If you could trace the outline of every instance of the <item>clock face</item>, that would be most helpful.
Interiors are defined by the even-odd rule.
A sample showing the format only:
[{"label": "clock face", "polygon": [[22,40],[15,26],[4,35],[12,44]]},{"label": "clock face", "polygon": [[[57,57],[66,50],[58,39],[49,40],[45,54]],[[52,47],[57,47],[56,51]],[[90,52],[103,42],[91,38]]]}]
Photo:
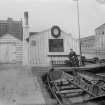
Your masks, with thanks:
[{"label": "clock face", "polygon": [[55,33],[53,34],[57,36],[59,34],[59,30],[56,28],[52,31]]},{"label": "clock face", "polygon": [[53,26],[51,30],[51,34],[56,38],[60,36],[61,32],[60,28],[57,26]]}]

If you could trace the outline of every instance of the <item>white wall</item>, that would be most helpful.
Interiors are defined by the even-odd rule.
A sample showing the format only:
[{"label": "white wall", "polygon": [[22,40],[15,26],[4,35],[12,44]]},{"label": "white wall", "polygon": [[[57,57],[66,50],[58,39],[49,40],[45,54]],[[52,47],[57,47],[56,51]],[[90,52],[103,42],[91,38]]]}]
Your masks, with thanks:
[{"label": "white wall", "polygon": [[72,48],[78,53],[79,53],[78,40],[74,39],[71,34],[67,34],[67,33],[61,31],[61,35],[59,39],[64,39],[64,52],[49,52],[48,38],[49,39],[55,39],[51,34],[51,33],[50,29],[43,31],[31,36],[30,39],[30,44],[32,40],[35,40],[36,41],[36,45],[34,46],[30,45],[30,64],[37,65],[35,66],[42,65],[50,65],[50,57],[49,59],[48,55],[68,55],[68,54],[70,50],[70,48]]},{"label": "white wall", "polygon": [[[15,63],[22,64],[23,60],[23,44],[21,40],[17,39],[18,38],[11,36],[13,35],[7,34],[1,37],[0,38],[0,63],[11,63]],[[3,56],[7,56],[6,57],[6,59],[9,59],[8,62],[6,62],[5,58],[4,60],[5,57],[3,59]],[[6,53],[7,50],[9,54],[5,55],[7,54],[3,54]]]},{"label": "white wall", "polygon": [[95,29],[95,34],[96,34],[95,38],[95,42],[96,56],[99,57],[101,59],[105,59],[105,24],[104,24],[99,27]]}]

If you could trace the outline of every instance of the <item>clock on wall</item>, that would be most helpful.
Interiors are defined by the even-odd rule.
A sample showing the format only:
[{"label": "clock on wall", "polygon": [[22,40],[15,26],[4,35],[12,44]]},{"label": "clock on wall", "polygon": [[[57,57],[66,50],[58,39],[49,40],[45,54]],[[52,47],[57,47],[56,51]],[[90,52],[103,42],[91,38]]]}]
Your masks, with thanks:
[{"label": "clock on wall", "polygon": [[57,26],[53,26],[51,29],[51,34],[56,38],[60,36],[61,32],[60,28]]}]

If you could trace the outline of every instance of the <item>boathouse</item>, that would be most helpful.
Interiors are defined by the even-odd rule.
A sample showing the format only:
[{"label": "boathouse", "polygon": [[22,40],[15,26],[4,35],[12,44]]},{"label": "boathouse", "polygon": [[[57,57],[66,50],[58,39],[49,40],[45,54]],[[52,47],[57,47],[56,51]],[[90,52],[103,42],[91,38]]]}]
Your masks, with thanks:
[{"label": "boathouse", "polygon": [[28,12],[25,12],[24,16],[24,20],[23,35],[23,52],[24,58],[23,62],[26,66],[28,64],[36,66],[49,66],[53,63],[54,64],[64,64],[65,62],[68,58],[67,56],[71,48],[78,54],[79,54],[79,47],[78,40],[73,37],[72,34],[69,34],[63,31],[59,26],[55,25],[52,26],[48,29],[44,30],[40,32],[32,32],[28,31],[30,30],[28,22]]},{"label": "boathouse", "polygon": [[30,64],[38,66],[39,65],[46,66],[52,64],[50,63],[57,64],[63,64],[66,62],[64,61],[68,59],[68,57],[67,56],[71,48],[78,53],[79,53],[78,40],[72,37],[72,34],[69,34],[61,30],[62,29],[58,26],[55,25],[50,28],[46,30],[39,32],[37,32],[33,33],[35,32],[30,33],[29,40],[30,46],[29,50],[30,48]]}]

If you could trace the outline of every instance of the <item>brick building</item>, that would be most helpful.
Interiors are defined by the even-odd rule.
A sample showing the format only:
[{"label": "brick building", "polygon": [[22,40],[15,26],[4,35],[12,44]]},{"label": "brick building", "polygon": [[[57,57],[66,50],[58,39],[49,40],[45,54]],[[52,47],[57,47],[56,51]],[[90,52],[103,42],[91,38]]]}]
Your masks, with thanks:
[{"label": "brick building", "polygon": [[6,20],[0,20],[0,36],[1,36],[8,33],[8,34],[12,34],[14,36],[18,38],[23,39],[23,34],[22,36],[23,32],[22,21],[21,20],[17,21],[12,19],[13,18],[9,18]]}]

